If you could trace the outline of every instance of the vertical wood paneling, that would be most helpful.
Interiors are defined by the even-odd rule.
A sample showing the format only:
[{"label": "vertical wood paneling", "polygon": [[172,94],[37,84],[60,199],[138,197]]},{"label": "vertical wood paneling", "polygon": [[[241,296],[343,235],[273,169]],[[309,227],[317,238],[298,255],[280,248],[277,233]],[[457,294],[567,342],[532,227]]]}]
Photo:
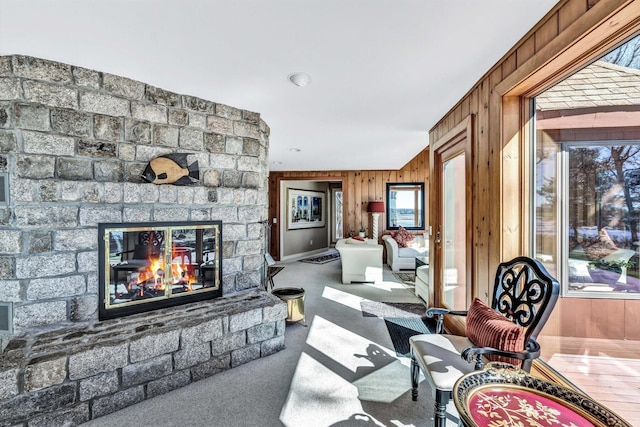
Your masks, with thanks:
[{"label": "vertical wood paneling", "polygon": [[559,32],[558,27],[558,14],[556,13],[536,31],[535,36],[535,43],[536,47],[542,47],[546,45],[557,36]]},{"label": "vertical wood paneling", "polygon": [[588,4],[587,0],[568,0],[561,8],[558,13],[559,31],[561,32],[574,22],[588,10]]},{"label": "vertical wood paneling", "polygon": [[519,67],[532,57],[535,53],[536,48],[535,47],[535,38],[532,34],[522,45],[518,47],[517,52],[517,66]]}]

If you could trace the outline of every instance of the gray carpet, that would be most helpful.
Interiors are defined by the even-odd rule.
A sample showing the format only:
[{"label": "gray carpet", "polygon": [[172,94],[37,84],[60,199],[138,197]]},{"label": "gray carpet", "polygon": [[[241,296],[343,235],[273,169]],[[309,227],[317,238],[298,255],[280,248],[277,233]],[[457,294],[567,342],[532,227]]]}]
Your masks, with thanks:
[{"label": "gray carpet", "polygon": [[[188,426],[244,427],[249,426],[277,427],[382,426],[426,426],[432,423],[433,403],[428,385],[422,381],[419,389],[420,395],[417,403],[411,400],[409,363],[407,358],[397,356],[384,320],[380,318],[363,316],[360,302],[365,301],[380,301],[406,303],[419,303],[406,286],[397,282],[389,269],[384,270],[384,282],[378,285],[364,284],[342,285],[341,280],[341,262],[330,262],[309,268],[308,264],[294,261],[283,263],[287,267],[274,279],[276,287],[304,287],[306,327],[300,323],[286,325],[285,349],[268,357],[253,361],[157,397],[150,399],[87,423],[91,427],[151,426],[155,427]],[[452,418],[449,426],[456,426],[456,420]],[[456,413],[452,402],[449,410]]]}]

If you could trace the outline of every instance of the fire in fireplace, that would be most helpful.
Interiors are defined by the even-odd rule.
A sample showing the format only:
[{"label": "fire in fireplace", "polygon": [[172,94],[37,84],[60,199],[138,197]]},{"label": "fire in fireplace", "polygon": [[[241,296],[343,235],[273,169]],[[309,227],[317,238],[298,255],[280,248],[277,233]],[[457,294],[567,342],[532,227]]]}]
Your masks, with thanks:
[{"label": "fire in fireplace", "polygon": [[199,221],[195,222],[100,224],[99,223],[100,295],[99,316],[101,320],[222,296],[222,221]]}]

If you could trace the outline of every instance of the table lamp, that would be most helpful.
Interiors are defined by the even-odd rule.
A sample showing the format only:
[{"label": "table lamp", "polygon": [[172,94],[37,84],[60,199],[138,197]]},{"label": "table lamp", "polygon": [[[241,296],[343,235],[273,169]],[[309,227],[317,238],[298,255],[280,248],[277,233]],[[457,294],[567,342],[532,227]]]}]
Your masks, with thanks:
[{"label": "table lamp", "polygon": [[379,215],[385,212],[385,207],[383,201],[372,201],[368,203],[368,207],[367,211],[372,214],[372,238],[378,239],[378,223]]}]

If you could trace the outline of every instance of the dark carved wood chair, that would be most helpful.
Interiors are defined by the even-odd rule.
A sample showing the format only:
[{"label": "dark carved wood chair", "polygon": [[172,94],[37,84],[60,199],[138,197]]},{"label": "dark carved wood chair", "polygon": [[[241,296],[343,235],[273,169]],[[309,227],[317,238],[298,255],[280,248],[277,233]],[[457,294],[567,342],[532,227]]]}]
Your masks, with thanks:
[{"label": "dark carved wood chair", "polygon": [[[539,357],[540,347],[536,340],[556,303],[559,293],[559,284],[538,261],[527,257],[518,257],[510,261],[499,264],[496,274],[491,309],[477,299],[468,311],[453,311],[440,308],[429,308],[426,313],[428,317],[437,316],[436,334],[417,335],[410,338],[411,359],[412,400],[417,400],[419,376],[421,370],[435,393],[435,425],[444,427],[446,423],[446,406],[451,398],[455,382],[465,374],[482,368],[485,361],[494,360],[511,363],[528,372],[533,359]],[[462,316],[467,316],[467,337],[441,333],[444,314]],[[490,341],[488,346],[486,340],[496,340],[505,331],[501,338],[513,337],[518,334],[519,344],[508,350]]]}]

